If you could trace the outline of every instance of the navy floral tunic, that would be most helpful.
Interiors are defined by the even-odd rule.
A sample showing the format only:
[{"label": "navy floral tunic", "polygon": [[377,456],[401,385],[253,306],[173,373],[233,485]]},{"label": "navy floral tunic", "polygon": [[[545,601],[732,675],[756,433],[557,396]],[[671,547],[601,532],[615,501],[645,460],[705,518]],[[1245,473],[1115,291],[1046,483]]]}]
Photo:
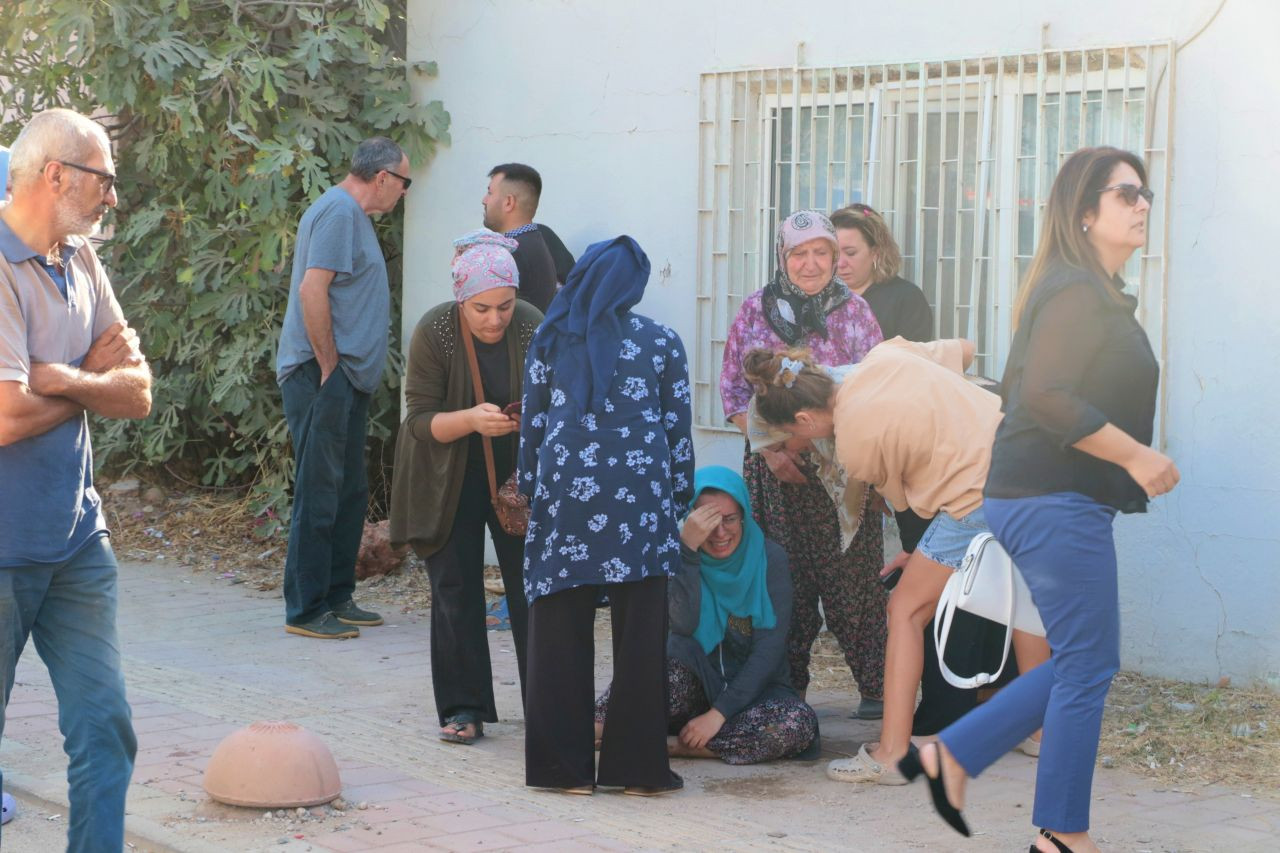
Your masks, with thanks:
[{"label": "navy floral tunic", "polygon": [[633,582],[677,572],[680,566],[679,520],[692,497],[693,461],[691,398],[686,355],[680,339],[670,328],[630,311],[624,317],[620,356],[602,413],[584,415],[582,401],[571,400],[558,382],[552,367],[531,351],[527,361],[518,467],[521,491],[531,498],[531,516],[525,545],[524,584],[528,600],[579,586]]}]

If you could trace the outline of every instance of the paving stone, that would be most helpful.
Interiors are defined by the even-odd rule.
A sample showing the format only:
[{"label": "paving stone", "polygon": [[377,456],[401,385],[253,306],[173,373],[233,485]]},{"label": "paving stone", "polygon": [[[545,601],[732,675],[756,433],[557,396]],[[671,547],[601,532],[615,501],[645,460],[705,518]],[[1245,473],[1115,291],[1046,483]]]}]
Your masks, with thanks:
[{"label": "paving stone", "polygon": [[[927,808],[924,790],[843,785],[824,779],[824,761],[733,767],[712,761],[674,761],[687,789],[672,797],[644,802],[609,791],[590,798],[558,796],[523,787],[523,722],[509,634],[489,633],[500,722],[488,725],[483,742],[467,750],[438,742],[429,674],[429,619],[385,610],[389,626],[365,630],[356,642],[324,645],[283,634],[280,596],[217,583],[173,565],[122,564],[119,629],[141,752],[129,798],[130,825],[169,834],[153,846],[187,850],[269,850],[282,835],[291,839],[281,850],[388,851],[523,849],[540,851],[781,849],[786,851],[956,849],[958,842]],[[287,719],[305,726],[326,741],[338,762],[350,808],[344,816],[304,822],[287,834],[281,822],[210,820],[199,825],[200,840],[182,835],[205,798],[202,772],[222,735],[258,719]],[[1201,851],[1264,849],[1280,830],[1280,799],[1245,798],[1225,784],[1186,793],[1166,790],[1122,770],[1099,770],[1095,781],[1094,824],[1112,850]],[[53,802],[65,797],[65,762],[48,675],[36,654],[23,655],[0,753],[7,787],[19,782]],[[1036,761],[1010,755],[973,783],[968,813],[978,833],[972,849],[1027,849]],[[827,753],[851,752],[877,735],[877,724],[847,719],[856,697],[814,692]],[[602,688],[610,676],[606,642],[597,657],[597,685]]]}]

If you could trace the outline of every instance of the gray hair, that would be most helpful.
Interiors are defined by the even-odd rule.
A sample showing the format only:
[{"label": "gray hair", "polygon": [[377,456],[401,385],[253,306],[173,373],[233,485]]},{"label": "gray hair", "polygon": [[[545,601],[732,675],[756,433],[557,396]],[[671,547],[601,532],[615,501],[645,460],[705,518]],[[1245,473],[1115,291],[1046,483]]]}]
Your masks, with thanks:
[{"label": "gray hair", "polygon": [[90,118],[68,109],[52,108],[35,115],[19,134],[11,149],[9,162],[10,186],[17,189],[36,179],[48,163],[56,161],[82,163],[94,155],[101,147],[110,153],[110,143],[105,129]]},{"label": "gray hair", "polygon": [[382,170],[396,171],[405,155],[400,146],[388,138],[377,136],[365,140],[357,147],[348,172],[364,181],[370,181]]}]

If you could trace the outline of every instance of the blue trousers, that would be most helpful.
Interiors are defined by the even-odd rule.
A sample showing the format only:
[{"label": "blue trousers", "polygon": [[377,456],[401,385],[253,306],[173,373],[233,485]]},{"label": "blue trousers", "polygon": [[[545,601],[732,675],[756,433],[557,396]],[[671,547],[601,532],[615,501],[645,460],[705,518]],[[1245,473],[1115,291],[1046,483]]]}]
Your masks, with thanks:
[{"label": "blue trousers", "polygon": [[[17,662],[30,636],[49,671],[58,701],[59,725],[68,759],[69,807],[68,851],[119,851],[123,849],[125,800],[137,749],[126,696],[116,629],[117,563],[106,536],[95,537],[64,563],[0,568],[0,678],[6,708],[12,690]],[[4,714],[0,710],[0,736],[4,727]]]},{"label": "blue trousers", "polygon": [[281,385],[285,415],[293,441],[295,460],[295,480],[284,584],[287,623],[298,624],[309,622],[351,599],[355,586],[355,567],[368,506],[368,489],[364,455],[370,395],[354,388],[339,366],[321,386],[319,364],[313,359],[299,366]]},{"label": "blue trousers", "polygon": [[970,776],[976,776],[1040,727],[1044,730],[1038,768],[1033,818],[1036,825],[1061,832],[1087,832],[1094,769],[1106,694],[1119,665],[1119,618],[1116,557],[1112,528],[1115,511],[1077,493],[1058,493],[1020,499],[985,499],[984,506],[991,530],[1008,551],[1025,580],[1045,626],[1052,653],[1051,660],[1017,678],[994,697],[942,731],[939,737]]}]

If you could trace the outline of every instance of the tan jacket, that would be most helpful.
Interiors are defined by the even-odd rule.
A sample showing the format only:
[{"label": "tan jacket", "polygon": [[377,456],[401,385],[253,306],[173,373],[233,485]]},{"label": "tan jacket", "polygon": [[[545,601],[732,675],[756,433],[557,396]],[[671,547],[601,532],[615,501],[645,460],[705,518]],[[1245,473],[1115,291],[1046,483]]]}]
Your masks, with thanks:
[{"label": "tan jacket", "polygon": [[914,343],[898,337],[874,347],[838,388],[834,410],[836,457],[849,476],[870,483],[898,511],[909,508],[922,517],[931,519],[939,510],[959,518],[981,506],[995,431],[1002,417],[999,397],[964,379],[960,340]]}]

